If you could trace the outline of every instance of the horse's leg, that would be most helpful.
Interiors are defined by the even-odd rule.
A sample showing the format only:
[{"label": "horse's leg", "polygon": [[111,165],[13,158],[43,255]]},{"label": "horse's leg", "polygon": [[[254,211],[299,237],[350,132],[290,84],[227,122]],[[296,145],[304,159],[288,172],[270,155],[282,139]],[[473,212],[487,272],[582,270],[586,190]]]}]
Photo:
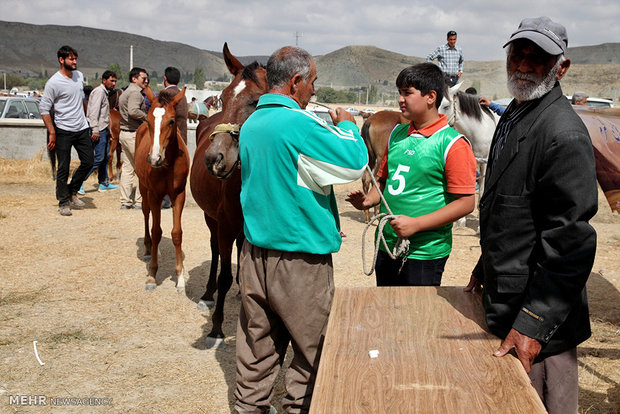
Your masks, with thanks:
[{"label": "horse's leg", "polygon": [[151,256],[149,266],[149,271],[146,282],[145,290],[153,290],[156,286],[156,275],[158,268],[158,261],[159,245],[162,236],[161,221],[161,200],[153,194],[147,191],[147,199],[143,196],[142,210],[144,215],[148,215],[150,210],[153,220],[151,232],[152,243],[151,252]]},{"label": "horse's leg", "polygon": [[122,156],[121,158],[122,151],[122,147],[121,145],[117,145],[116,151],[117,161],[116,165],[117,173],[117,180],[121,181],[120,180],[121,173],[122,169]]},{"label": "horse's leg", "polygon": [[108,157],[108,176],[110,181],[114,180],[115,178],[113,167],[114,156],[118,142],[118,138],[112,136],[112,134],[109,134],[110,140],[109,144],[110,144],[109,148]]},{"label": "horse's leg", "polygon": [[[362,187],[364,194],[368,194],[370,187],[371,180],[367,170],[365,170],[362,176]],[[368,208],[363,210],[365,221],[366,224],[370,221],[370,213]]]},{"label": "horse's leg", "polygon": [[212,331],[207,335],[206,344],[206,348],[218,348],[224,346],[224,340],[225,336],[222,329],[224,315],[223,313],[226,296],[232,284],[231,258],[232,252],[232,246],[235,238],[228,234],[222,234],[218,234],[218,240],[220,248],[221,264],[221,270],[218,279],[218,290],[216,304],[215,308],[212,314]]},{"label": "horse's leg", "polygon": [[208,228],[209,226],[210,234],[211,263],[208,280],[205,293],[198,302],[197,306],[199,310],[204,311],[212,308],[215,303],[214,298],[214,294],[217,289],[217,273],[219,258],[218,231],[218,224],[215,220],[211,218],[205,213],[204,215]]},{"label": "horse's leg", "polygon": [[[240,265],[239,267],[240,259],[240,255],[245,237],[243,231],[237,236],[236,240],[237,254],[237,269],[235,281],[236,281],[237,285],[239,285],[239,275]],[[239,294],[240,296],[240,291]]]},{"label": "horse's leg", "polygon": [[172,239],[176,252],[176,269],[175,267],[177,278],[177,290],[180,294],[185,292],[185,287],[182,246],[182,233],[181,218],[186,196],[185,191],[179,194],[172,200],[173,216],[173,226],[171,234]]},{"label": "horse's leg", "polygon": [[[52,180],[56,180],[56,150],[55,148],[50,150],[46,144],[47,154],[48,152],[48,157],[50,161],[51,171],[51,176]],[[49,133],[48,131],[46,135],[47,137],[47,144],[49,144]]]}]

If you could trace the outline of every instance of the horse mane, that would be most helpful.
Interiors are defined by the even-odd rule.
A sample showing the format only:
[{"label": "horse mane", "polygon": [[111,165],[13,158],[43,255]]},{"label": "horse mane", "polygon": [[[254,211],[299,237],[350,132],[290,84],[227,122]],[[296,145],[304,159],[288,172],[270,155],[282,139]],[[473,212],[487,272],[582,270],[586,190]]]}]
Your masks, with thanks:
[{"label": "horse mane", "polygon": [[242,74],[242,79],[247,79],[253,81],[253,82],[258,84],[259,82],[258,78],[256,74],[256,70],[259,68],[264,68],[264,66],[260,64],[256,61],[255,61],[250,64],[246,66],[245,67]]},{"label": "horse mane", "polygon": [[169,104],[176,94],[173,94],[171,90],[167,89],[163,89],[159,94],[158,97],[159,104],[162,106]]},{"label": "horse mane", "polygon": [[493,118],[492,112],[485,106],[480,105],[478,96],[459,91],[455,94],[459,102],[459,106],[463,115],[475,118],[476,120],[481,121],[483,113]]}]

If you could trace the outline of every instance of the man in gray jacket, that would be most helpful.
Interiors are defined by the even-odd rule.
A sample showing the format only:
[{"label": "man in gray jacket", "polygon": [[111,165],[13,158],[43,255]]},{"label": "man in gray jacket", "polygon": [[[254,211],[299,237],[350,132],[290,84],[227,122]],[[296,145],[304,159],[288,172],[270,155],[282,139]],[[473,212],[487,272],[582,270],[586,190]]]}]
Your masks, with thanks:
[{"label": "man in gray jacket", "polygon": [[144,99],[142,92],[148,84],[148,75],[144,69],[137,67],[131,69],[129,76],[131,83],[122,94],[119,100],[119,110],[121,117],[121,130],[119,140],[122,147],[122,167],[120,183],[120,193],[121,209],[141,208],[141,203],[142,199],[139,190],[139,186],[135,185],[135,195],[132,200],[132,195],[134,188],[135,167],[134,162],[136,132],[138,128],[146,118],[147,114]]},{"label": "man in gray jacket", "polygon": [[[91,136],[94,153],[94,164],[86,179],[96,170],[98,171],[98,189],[100,192],[119,188],[116,185],[109,183],[107,172],[108,153],[109,145],[108,139],[110,131],[109,126],[110,122],[109,113],[109,102],[108,95],[109,91],[113,90],[117,81],[117,74],[107,69],[102,75],[102,83],[91,91],[88,101],[87,116],[91,129]],[[83,184],[78,193],[84,194]]]},{"label": "man in gray jacket", "polygon": [[549,413],[577,413],[578,371],[576,347],[591,335],[585,285],[594,261],[596,246],[596,232],[588,222],[597,211],[597,188],[592,144],[587,129],[562,92],[559,82],[570,66],[570,60],[564,57],[568,43],[566,28],[546,17],[524,19],[505,45],[508,49],[507,59],[508,89],[515,98],[507,108],[496,129],[490,151],[485,189],[480,201],[480,230],[481,256],[466,290],[471,290],[482,282],[483,288],[482,298],[489,330],[504,340],[494,356],[501,357],[514,350]]}]

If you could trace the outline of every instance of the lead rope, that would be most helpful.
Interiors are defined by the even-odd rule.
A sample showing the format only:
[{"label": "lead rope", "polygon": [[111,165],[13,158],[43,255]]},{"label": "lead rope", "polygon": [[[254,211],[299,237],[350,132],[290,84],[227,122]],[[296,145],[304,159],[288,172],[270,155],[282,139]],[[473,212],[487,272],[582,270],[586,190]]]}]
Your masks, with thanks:
[{"label": "lead rope", "polygon": [[[362,261],[364,273],[369,277],[374,272],[379,249],[382,242],[386,251],[391,259],[395,260],[402,256],[402,261],[398,274],[401,271],[407,259],[409,253],[410,241],[405,238],[399,238],[396,243],[393,250],[391,252],[388,246],[383,233],[383,229],[388,222],[396,217],[392,212],[383,195],[378,185],[370,168],[366,164],[366,168],[370,176],[373,184],[377,190],[383,203],[389,213],[381,213],[373,217],[364,229],[362,236]],[[365,258],[365,246],[366,234],[369,228],[375,221],[378,221],[377,232],[377,238],[375,242],[375,248],[373,260],[370,270],[367,270]]]}]

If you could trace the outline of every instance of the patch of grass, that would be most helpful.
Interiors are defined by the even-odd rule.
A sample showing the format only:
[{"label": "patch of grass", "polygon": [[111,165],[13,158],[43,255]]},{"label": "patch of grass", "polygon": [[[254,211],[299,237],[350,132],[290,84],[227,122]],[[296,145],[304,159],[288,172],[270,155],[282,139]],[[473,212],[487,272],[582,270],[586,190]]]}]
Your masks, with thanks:
[{"label": "patch of grass", "polygon": [[62,332],[50,335],[47,339],[46,342],[53,346],[61,344],[66,344],[71,342],[92,341],[97,341],[101,339],[101,338],[85,333],[82,329],[76,329],[70,331]]},{"label": "patch of grass", "polygon": [[35,303],[41,300],[43,296],[42,294],[48,287],[43,287],[38,290],[33,292],[21,293],[18,292],[10,293],[4,296],[0,297],[0,307],[3,306],[20,304],[27,303]]}]

